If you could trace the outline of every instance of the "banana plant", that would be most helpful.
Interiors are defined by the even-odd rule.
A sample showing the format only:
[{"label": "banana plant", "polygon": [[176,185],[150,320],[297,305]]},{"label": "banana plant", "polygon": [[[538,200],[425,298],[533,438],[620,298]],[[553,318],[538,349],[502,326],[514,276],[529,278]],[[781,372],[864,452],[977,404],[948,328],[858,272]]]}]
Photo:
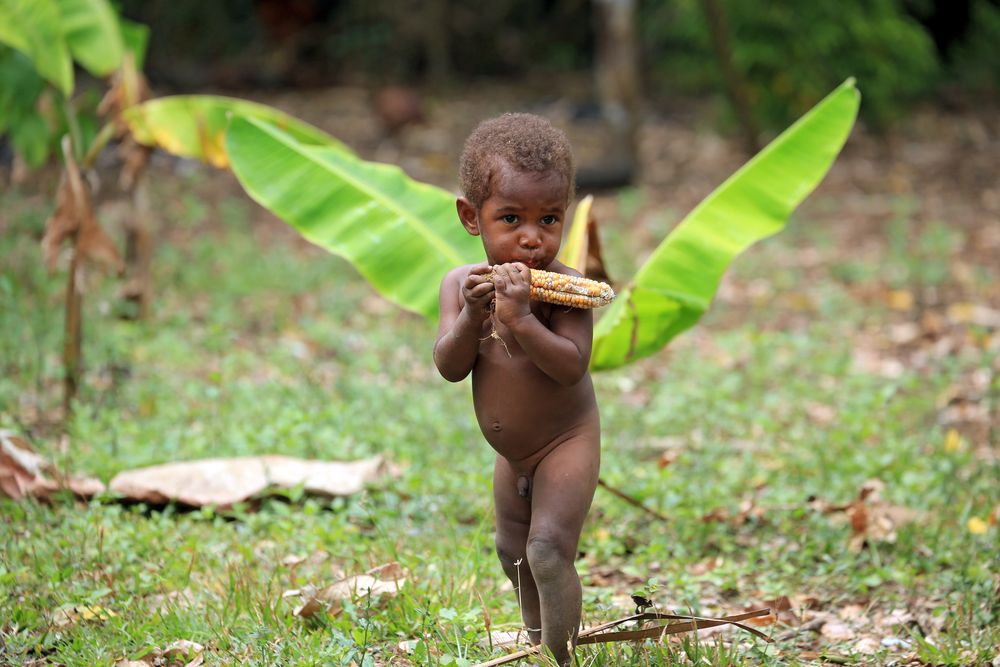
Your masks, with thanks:
[{"label": "banana plant", "polygon": [[[64,327],[64,408],[69,412],[81,372],[82,326],[82,285],[80,279],[84,259],[93,260],[120,273],[124,267],[118,249],[97,222],[88,185],[83,175],[114,131],[110,123],[102,131],[85,132],[78,107],[79,100],[74,100],[74,62],[100,78],[119,71],[125,62],[141,58],[141,54],[125,54],[132,48],[144,48],[145,28],[121,21],[108,0],[0,0],[0,89],[15,103],[0,110],[0,132],[10,132],[15,149],[34,167],[45,161],[57,139],[62,148],[64,167],[55,210],[47,222],[43,246],[47,264],[52,268],[62,242],[69,240],[73,247],[67,281]],[[40,111],[42,106],[57,108],[57,113],[45,117]],[[51,103],[41,104],[47,98]]]},{"label": "banana plant", "polygon": [[172,154],[205,162],[219,168],[229,168],[229,162],[224,144],[225,134],[231,118],[238,117],[259,119],[285,132],[299,144],[333,147],[346,152],[351,152],[349,148],[338,140],[315,127],[275,108],[231,97],[208,95],[179,95],[158,98],[130,108],[123,113],[123,119],[128,125],[135,140],[144,145],[158,147]]},{"label": "banana plant", "polygon": [[[453,193],[409,179],[399,168],[363,161],[333,141],[324,144],[314,136],[307,143],[262,117],[233,115],[225,135],[225,155],[247,194],[301,232],[306,239],[348,260],[381,294],[399,306],[433,319],[437,314],[437,289],[444,274],[457,264],[481,261],[483,251],[476,239],[467,235],[456,219]],[[592,368],[613,369],[654,353],[698,320],[709,307],[722,275],[734,258],[755,242],[781,230],[791,213],[820,182],[844,145],[856,117],[860,96],[852,80],[847,81],[766,147],[711,194],[664,239],[596,324]],[[569,233],[567,250],[579,264],[586,217],[582,209]]]},{"label": "banana plant", "polygon": [[856,117],[861,96],[850,78],[756,155],[700,203],[655,250],[596,324],[591,367],[601,370],[619,367],[660,350],[672,338],[692,326],[708,309],[725,270],[734,258],[754,243],[781,230],[794,209],[815,189],[827,172],[846,141]]},{"label": "banana plant", "polygon": [[[120,69],[127,51],[133,51],[137,60],[141,61],[148,31],[145,27],[120,18],[107,0],[0,0],[0,87],[10,103],[0,106],[0,133],[9,133],[15,149],[31,167],[40,166],[58,147],[61,135],[71,133],[76,159],[82,160],[93,142],[100,140],[94,108],[88,108],[85,98],[74,99],[74,61],[96,77],[106,77]],[[57,113],[38,113],[46,108],[55,106]]]}]

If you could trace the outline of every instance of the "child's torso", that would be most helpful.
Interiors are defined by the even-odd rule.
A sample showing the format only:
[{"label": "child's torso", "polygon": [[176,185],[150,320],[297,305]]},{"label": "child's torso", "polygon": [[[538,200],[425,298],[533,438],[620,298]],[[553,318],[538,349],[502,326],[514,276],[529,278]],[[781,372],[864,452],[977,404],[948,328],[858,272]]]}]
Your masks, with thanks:
[{"label": "child's torso", "polygon": [[[511,461],[524,460],[544,448],[587,427],[597,427],[599,418],[592,382],[588,372],[578,384],[569,387],[561,385],[540,370],[519,346],[513,334],[500,323],[496,322],[496,333],[503,341],[490,337],[494,324],[488,319],[484,326],[478,357],[472,373],[474,407],[480,427],[486,439],[496,451]],[[544,325],[548,327],[548,315],[552,307],[532,301],[532,311]]]}]

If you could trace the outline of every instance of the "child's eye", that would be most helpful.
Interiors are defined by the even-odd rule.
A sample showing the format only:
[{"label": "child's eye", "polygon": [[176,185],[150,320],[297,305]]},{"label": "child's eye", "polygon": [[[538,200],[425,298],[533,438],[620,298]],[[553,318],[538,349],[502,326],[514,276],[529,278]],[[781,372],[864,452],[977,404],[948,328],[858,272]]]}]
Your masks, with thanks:
[{"label": "child's eye", "polygon": [[555,224],[558,220],[556,216],[549,215],[544,217],[540,220],[541,224],[546,225],[550,225]]},{"label": "child's eye", "polygon": [[512,214],[508,214],[503,217],[503,221],[509,224],[515,224],[518,220],[517,216]]}]

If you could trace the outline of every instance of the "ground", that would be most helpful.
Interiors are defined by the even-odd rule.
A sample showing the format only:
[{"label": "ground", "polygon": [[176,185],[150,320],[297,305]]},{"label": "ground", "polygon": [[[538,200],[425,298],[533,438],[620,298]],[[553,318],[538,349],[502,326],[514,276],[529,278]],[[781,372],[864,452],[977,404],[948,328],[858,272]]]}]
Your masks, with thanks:
[{"label": "ground", "polygon": [[[0,200],[0,357],[0,427],[16,429],[62,466],[108,479],[120,470],[169,460],[277,452],[332,460],[384,453],[401,474],[351,499],[329,502],[292,492],[229,512],[123,505],[112,500],[0,503],[0,664],[94,665],[139,658],[183,638],[202,644],[210,664],[470,664],[488,658],[487,629],[516,629],[516,604],[492,553],[489,450],[476,430],[467,384],[451,385],[438,378],[429,359],[434,327],[381,301],[347,265],[302,241],[285,225],[249,202],[230,175],[159,157],[149,179],[157,226],[154,315],[142,324],[121,320],[113,279],[92,279],[85,320],[87,372],[78,410],[63,433],[59,403],[60,308],[65,270],[46,275],[37,243],[51,206],[52,182],[6,189]],[[693,640],[581,649],[581,664],[984,664],[997,656],[1000,376],[1000,116],[926,109],[882,138],[858,128],[829,176],[782,233],[738,259],[704,321],[653,358],[596,377],[605,445],[602,479],[660,517],[600,488],[580,546],[587,625],[632,612],[631,593],[642,592],[662,609],[715,615],[771,604],[782,609],[771,646],[732,629]],[[668,229],[743,162],[737,143],[715,133],[709,116],[692,107],[651,109],[642,134],[642,177],[637,187],[600,195],[595,204],[611,278],[624,282]],[[478,119],[512,106],[570,119],[570,104],[498,86],[478,88],[475,100],[426,95],[428,123],[384,139],[363,91],[347,89],[255,97],[318,124],[369,157],[398,162],[413,176],[452,189],[460,141]],[[408,572],[400,594],[360,598],[337,612],[300,619],[283,591],[327,584],[393,560]],[[582,163],[597,161],[604,137],[591,120],[567,126]],[[115,231],[122,209],[109,201],[104,224]]]}]

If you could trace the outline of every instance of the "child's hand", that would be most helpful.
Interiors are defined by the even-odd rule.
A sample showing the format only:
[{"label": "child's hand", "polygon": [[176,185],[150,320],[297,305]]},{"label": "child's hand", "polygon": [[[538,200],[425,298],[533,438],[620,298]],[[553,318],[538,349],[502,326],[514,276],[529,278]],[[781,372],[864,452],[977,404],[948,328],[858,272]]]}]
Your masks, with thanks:
[{"label": "child's hand", "polygon": [[531,313],[530,300],[531,273],[527,266],[519,262],[497,265],[494,269],[494,283],[496,287],[496,299],[495,312],[498,320],[508,326]]},{"label": "child's hand", "polygon": [[472,319],[478,321],[484,321],[489,317],[491,304],[494,298],[495,288],[493,282],[486,277],[492,270],[488,263],[484,262],[472,267],[462,286],[462,293],[466,303],[467,312]]}]

